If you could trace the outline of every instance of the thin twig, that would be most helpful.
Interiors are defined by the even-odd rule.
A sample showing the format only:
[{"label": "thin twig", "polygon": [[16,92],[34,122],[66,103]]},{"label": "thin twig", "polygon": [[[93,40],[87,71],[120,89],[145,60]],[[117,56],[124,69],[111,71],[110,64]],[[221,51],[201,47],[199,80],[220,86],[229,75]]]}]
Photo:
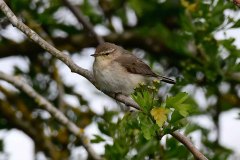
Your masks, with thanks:
[{"label": "thin twig", "polygon": [[79,23],[80,23],[94,35],[99,44],[104,43],[104,39],[95,32],[92,24],[85,18],[83,13],[82,13],[80,9],[73,5],[67,0],[62,0],[63,2],[75,16],[77,19]]},{"label": "thin twig", "polygon": [[171,133],[172,136],[187,147],[188,149],[194,156],[197,160],[208,160],[195,146],[191,143],[190,139],[176,131],[175,131]]},{"label": "thin twig", "polygon": [[46,110],[51,113],[54,117],[56,119],[62,124],[66,127],[68,128],[68,130],[80,139],[84,147],[87,151],[89,154],[89,156],[97,160],[100,159],[101,159],[94,151],[91,147],[86,136],[84,134],[84,130],[80,128],[75,124],[72,122],[60,111],[48,101],[34,90],[33,88],[26,83],[20,78],[11,76],[4,73],[0,71],[0,79],[4,80],[12,84],[24,92],[30,97],[34,99],[34,100],[38,105]]},{"label": "thin twig", "polygon": [[[1,9],[8,18],[12,24],[22,31],[24,33],[32,40],[36,43],[40,45],[43,49],[47,51],[66,64],[71,70],[73,72],[77,73],[82,76],[89,80],[94,86],[95,84],[95,80],[92,73],[91,72],[87,70],[77,66],[71,59],[69,56],[65,55],[61,52],[49,44],[36,33],[20,21],[19,22],[17,18],[9,8],[3,0],[0,0],[0,7]],[[176,131],[172,133],[173,138],[174,137],[186,146],[196,158],[203,158],[199,160],[207,160],[207,158],[200,152],[194,147],[190,140],[186,137],[180,134],[180,133]],[[119,94],[117,96],[114,94],[104,93],[115,99],[129,106],[131,106],[139,110],[140,110],[140,108],[138,104],[128,97],[127,97],[123,95]]]}]

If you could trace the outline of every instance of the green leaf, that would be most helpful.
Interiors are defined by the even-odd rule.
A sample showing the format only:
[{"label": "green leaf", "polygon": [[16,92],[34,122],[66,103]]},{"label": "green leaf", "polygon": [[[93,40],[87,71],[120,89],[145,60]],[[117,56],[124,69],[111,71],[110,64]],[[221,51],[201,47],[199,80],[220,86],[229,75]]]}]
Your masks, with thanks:
[{"label": "green leaf", "polygon": [[157,105],[158,101],[157,97],[156,99],[157,91],[158,91],[156,87],[154,86],[160,85],[156,82],[155,81],[153,86],[149,86],[141,82],[137,88],[135,88],[135,92],[132,94],[132,98],[137,102],[143,111],[145,111],[145,113],[147,113],[152,109],[154,105]]},{"label": "green leaf", "polygon": [[152,138],[153,134],[152,130],[146,125],[142,125],[141,128],[142,131],[145,139],[150,140]]},{"label": "green leaf", "polygon": [[[189,113],[193,111],[193,107],[192,104],[188,104],[184,103],[188,98],[189,100],[189,97],[187,93],[183,92],[182,92],[180,93],[179,93],[175,96],[167,98],[166,102],[166,106],[170,108],[172,108],[172,107],[177,111],[178,111],[181,116],[186,117],[190,114]],[[175,116],[176,116],[176,113],[174,113],[174,116]],[[177,119],[182,117],[178,117]],[[174,117],[175,118],[177,117]]]},{"label": "green leaf", "polygon": [[177,109],[179,112],[183,117],[187,117],[192,109],[191,105],[189,104],[181,104],[176,107],[179,109]]},{"label": "green leaf", "polygon": [[178,105],[182,103],[188,98],[188,94],[184,92],[181,92],[176,95],[177,96],[167,98],[166,103],[166,104],[168,107],[172,107],[176,108],[177,106]]},{"label": "green leaf", "polygon": [[142,132],[145,139],[150,140],[155,134],[156,128],[150,118],[146,115],[142,113],[139,113],[139,117],[137,118],[139,118],[140,126]]},{"label": "green leaf", "polygon": [[104,139],[100,136],[98,135],[94,135],[94,139],[91,140],[91,143],[97,143],[104,142],[106,140]]},{"label": "green leaf", "polygon": [[176,122],[184,118],[179,112],[175,110],[173,113],[172,113],[170,122],[171,124]]}]

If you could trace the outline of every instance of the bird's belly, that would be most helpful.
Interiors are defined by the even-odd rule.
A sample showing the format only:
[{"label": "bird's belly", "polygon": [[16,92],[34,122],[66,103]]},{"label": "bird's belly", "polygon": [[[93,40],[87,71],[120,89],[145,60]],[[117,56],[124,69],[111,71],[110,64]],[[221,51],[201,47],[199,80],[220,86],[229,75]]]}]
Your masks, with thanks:
[{"label": "bird's belly", "polygon": [[137,87],[139,83],[144,82],[144,77],[140,75],[128,73],[127,71],[120,69],[116,71],[116,67],[107,67],[101,70],[97,69],[94,70],[94,75],[97,82],[98,87],[103,91],[118,93],[123,93],[121,94],[129,95],[132,93],[133,93],[135,87]]}]

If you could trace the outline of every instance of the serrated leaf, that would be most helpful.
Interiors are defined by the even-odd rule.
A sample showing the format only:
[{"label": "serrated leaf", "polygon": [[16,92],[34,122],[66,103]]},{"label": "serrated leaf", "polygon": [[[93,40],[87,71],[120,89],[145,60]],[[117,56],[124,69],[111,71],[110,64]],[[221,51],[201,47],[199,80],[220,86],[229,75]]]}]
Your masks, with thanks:
[{"label": "serrated leaf", "polygon": [[155,133],[156,128],[151,120],[147,115],[140,113],[138,118],[139,118],[140,123],[140,127],[142,132],[145,139],[150,140],[153,136]]},{"label": "serrated leaf", "polygon": [[148,86],[144,84],[140,84],[136,89],[135,87],[135,91],[133,95],[132,93],[132,98],[137,102],[143,111],[148,112],[150,111],[153,106],[153,105],[157,103],[157,99],[156,101],[155,96],[157,92],[156,90],[157,90],[155,86]]},{"label": "serrated leaf", "polygon": [[166,108],[159,108],[156,107],[152,109],[150,113],[151,113],[152,117],[154,118],[156,122],[159,127],[162,127],[165,122],[166,122],[167,118],[167,114],[168,114],[170,110]]},{"label": "serrated leaf", "polygon": [[176,95],[177,96],[167,98],[166,103],[167,106],[170,107],[174,107],[174,108],[178,105],[182,103],[188,98],[188,94],[184,92],[181,92]]}]

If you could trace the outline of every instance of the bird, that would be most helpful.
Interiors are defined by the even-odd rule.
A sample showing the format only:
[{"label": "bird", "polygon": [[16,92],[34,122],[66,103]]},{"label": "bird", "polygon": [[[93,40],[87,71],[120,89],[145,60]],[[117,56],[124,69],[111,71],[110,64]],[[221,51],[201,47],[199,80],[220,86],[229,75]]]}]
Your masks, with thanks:
[{"label": "bird", "polygon": [[150,67],[139,58],[132,54],[130,51],[126,50],[120,46],[107,42],[103,42],[105,43],[99,44],[96,48],[95,53],[90,56],[96,57],[93,63],[93,74],[96,81],[96,84],[99,89],[104,92],[119,94],[122,94],[126,96],[130,96],[134,91],[135,88],[141,83],[148,83],[153,80],[157,79],[166,83],[175,84],[175,80],[169,78],[164,76],[159,75],[153,72]]}]

